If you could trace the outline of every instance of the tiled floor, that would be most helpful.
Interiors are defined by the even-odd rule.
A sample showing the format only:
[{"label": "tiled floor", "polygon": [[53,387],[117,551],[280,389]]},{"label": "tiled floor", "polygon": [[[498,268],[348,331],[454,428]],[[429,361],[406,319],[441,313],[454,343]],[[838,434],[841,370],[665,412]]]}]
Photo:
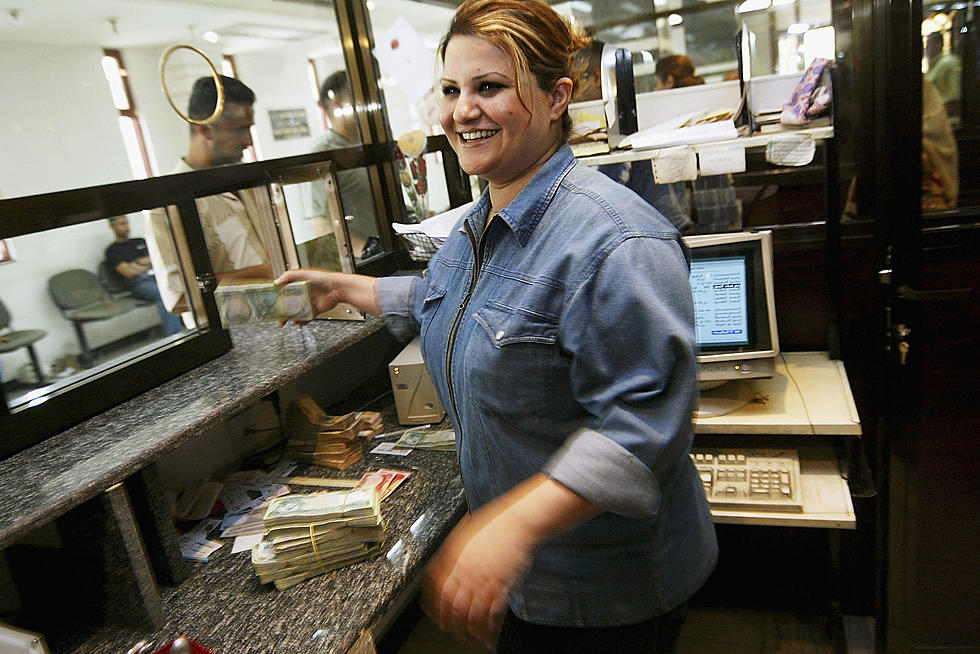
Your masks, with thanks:
[{"label": "tiled floor", "polygon": [[[677,654],[834,654],[834,649],[822,619],[788,612],[727,608],[693,608],[690,613],[678,645]],[[396,654],[486,654],[487,650],[468,645],[438,630],[432,622],[423,616],[398,650]],[[845,620],[848,633],[848,654],[873,654],[873,619],[847,616]]]}]

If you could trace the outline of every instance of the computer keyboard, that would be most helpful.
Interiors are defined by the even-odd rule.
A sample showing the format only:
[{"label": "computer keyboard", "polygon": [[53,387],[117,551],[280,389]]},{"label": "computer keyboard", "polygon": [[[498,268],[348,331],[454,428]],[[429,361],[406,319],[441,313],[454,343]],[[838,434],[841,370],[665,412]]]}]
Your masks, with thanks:
[{"label": "computer keyboard", "polygon": [[803,511],[800,484],[800,470],[798,453],[794,450],[741,448],[708,449],[696,448],[691,452],[691,457],[700,475],[710,506],[715,509],[786,512],[799,512]]}]

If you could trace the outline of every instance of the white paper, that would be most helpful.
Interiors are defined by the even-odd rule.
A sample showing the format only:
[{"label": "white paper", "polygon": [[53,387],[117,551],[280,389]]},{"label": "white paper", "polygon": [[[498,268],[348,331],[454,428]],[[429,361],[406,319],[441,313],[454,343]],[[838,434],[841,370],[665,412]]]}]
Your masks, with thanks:
[{"label": "white paper", "polygon": [[395,448],[395,442],[386,442],[380,444],[369,452],[372,454],[384,454],[400,456],[405,456],[409,454],[413,451],[411,448]]},{"label": "white paper", "polygon": [[236,537],[233,543],[231,553],[236,553],[242,551],[251,550],[253,546],[259,543],[265,534],[254,534],[256,535],[240,536]]},{"label": "white paper", "polygon": [[737,145],[729,146],[713,146],[700,148],[698,153],[700,174],[705,176],[746,172],[745,148]]},{"label": "white paper", "polygon": [[766,146],[766,161],[775,165],[788,166],[803,166],[808,164],[813,160],[815,152],[815,143],[810,134],[788,134],[773,137]]},{"label": "white paper", "polygon": [[223,505],[228,512],[237,512],[249,509],[252,503],[252,499],[243,487],[238,486],[228,487],[226,486],[219,496]]},{"label": "white paper", "polygon": [[651,160],[655,183],[663,184],[696,179],[697,175],[697,160],[694,148],[687,146],[660,149]]},{"label": "white paper", "polygon": [[695,144],[718,141],[732,140],[738,138],[738,133],[731,119],[682,127],[674,127],[683,116],[637,132],[624,139],[620,146],[631,145],[634,150],[665,147],[677,145]]},{"label": "white paper", "polygon": [[405,93],[413,104],[422,100],[426,92],[434,86],[434,54],[427,46],[419,35],[402,15],[377,43],[373,53],[387,73],[394,78],[398,85]]},{"label": "white paper", "polygon": [[401,234],[422,232],[431,238],[437,244],[441,244],[449,235],[463,214],[471,208],[473,201],[434,216],[415,224],[391,223],[395,232]]}]

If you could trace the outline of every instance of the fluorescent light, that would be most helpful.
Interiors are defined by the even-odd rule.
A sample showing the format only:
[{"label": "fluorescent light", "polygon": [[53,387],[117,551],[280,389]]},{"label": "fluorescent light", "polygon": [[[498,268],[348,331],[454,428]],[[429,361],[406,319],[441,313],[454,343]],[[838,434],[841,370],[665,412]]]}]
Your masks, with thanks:
[{"label": "fluorescent light", "polygon": [[792,34],[802,34],[808,31],[811,26],[807,23],[795,23],[787,26],[787,33]]},{"label": "fluorescent light", "polygon": [[119,110],[127,110],[131,108],[123,85],[122,76],[122,72],[118,65],[118,60],[114,57],[106,55],[102,59],[102,66],[105,78],[107,80],[115,108]]},{"label": "fluorescent light", "polygon": [[755,11],[768,9],[771,5],[771,0],[744,0],[737,8],[737,13],[745,13]]}]

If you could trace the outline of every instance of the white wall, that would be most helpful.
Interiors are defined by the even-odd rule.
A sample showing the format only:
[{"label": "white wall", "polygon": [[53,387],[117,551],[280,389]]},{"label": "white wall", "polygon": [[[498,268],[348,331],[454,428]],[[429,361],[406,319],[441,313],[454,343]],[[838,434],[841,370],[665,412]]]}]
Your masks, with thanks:
[{"label": "white wall", "polygon": [[101,67],[102,49],[91,47],[66,47],[0,43],[0,97],[5,99],[0,105],[0,184],[7,198],[100,184],[130,178],[130,171],[121,140],[117,116]]},{"label": "white wall", "polygon": [[[7,198],[99,184],[130,178],[130,170],[121,139],[117,117],[101,67],[102,50],[98,48],[0,44],[0,96],[9,100],[0,104],[0,183]],[[70,323],[62,317],[48,295],[46,280],[56,272],[78,267],[94,271],[113,235],[105,221],[63,229],[58,238],[37,234],[10,239],[18,260],[0,266],[0,297],[12,315],[12,327],[21,329],[42,328],[50,333],[34,346],[46,370],[61,354],[80,352]],[[11,379],[28,359],[25,349],[0,356],[0,368],[4,379]]]}]

